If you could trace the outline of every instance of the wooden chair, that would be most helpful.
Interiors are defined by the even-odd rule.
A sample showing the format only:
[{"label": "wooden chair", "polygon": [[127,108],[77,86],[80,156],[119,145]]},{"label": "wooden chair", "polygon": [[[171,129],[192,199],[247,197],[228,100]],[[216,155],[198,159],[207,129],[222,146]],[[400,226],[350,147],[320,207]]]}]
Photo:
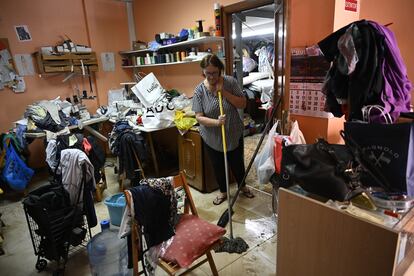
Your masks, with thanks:
[{"label": "wooden chair", "polygon": [[[182,187],[185,193],[185,199],[183,208],[184,210],[183,214],[188,214],[191,210],[191,214],[198,217],[197,211],[188,185],[185,178],[184,174],[182,172],[178,175],[173,177],[174,185],[176,189]],[[131,229],[132,246],[133,252],[132,251],[133,259],[133,268],[134,276],[144,273],[144,271],[138,271],[139,257],[139,251],[141,243],[141,236],[137,233],[139,233],[139,222],[133,219],[133,223]],[[213,275],[218,275],[218,274],[211,252],[212,249],[221,243],[221,239],[217,239],[212,245],[208,247],[200,257],[205,255],[207,257],[193,265],[184,271],[183,270],[183,274],[191,271],[208,261]],[[174,275],[182,269],[177,263],[169,262],[165,261],[160,258],[158,261],[158,265],[166,272],[170,275]],[[132,198],[130,192],[124,191],[128,208],[131,206],[131,202]]]}]

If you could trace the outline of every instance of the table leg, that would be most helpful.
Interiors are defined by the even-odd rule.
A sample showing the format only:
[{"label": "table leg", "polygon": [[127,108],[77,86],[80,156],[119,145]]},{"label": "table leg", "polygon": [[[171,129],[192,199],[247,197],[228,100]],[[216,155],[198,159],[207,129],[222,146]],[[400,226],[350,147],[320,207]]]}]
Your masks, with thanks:
[{"label": "table leg", "polygon": [[158,164],[157,160],[153,143],[153,141],[152,137],[151,132],[148,132],[147,135],[151,153],[151,155],[154,167],[156,176],[158,177],[159,175],[159,171]]}]

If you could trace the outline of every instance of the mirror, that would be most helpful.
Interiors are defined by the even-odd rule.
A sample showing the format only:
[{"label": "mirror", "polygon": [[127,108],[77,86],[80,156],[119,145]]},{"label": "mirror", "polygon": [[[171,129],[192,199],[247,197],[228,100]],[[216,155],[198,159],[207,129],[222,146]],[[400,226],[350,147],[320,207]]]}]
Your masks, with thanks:
[{"label": "mirror", "polygon": [[223,8],[223,27],[226,40],[225,48],[226,60],[226,73],[235,77],[246,96],[248,100],[247,106],[244,112],[248,114],[252,120],[259,123],[263,126],[267,119],[266,112],[270,107],[275,106],[278,111],[276,118],[281,118],[281,110],[284,88],[286,30],[285,1],[281,0],[262,1],[257,0],[255,1],[246,1],[233,4]]}]

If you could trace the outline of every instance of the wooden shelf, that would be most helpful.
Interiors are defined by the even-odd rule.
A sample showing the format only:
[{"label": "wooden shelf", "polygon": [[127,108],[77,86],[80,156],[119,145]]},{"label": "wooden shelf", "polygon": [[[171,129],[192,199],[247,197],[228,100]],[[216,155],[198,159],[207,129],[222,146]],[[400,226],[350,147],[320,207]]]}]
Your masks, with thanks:
[{"label": "wooden shelf", "polygon": [[90,71],[98,71],[98,65],[96,55],[94,52],[88,53],[63,53],[60,55],[47,55],[37,51],[34,55],[37,61],[39,73],[53,73],[76,72],[82,72],[82,62],[84,67],[88,67]]},{"label": "wooden shelf", "polygon": [[[180,42],[168,45],[161,46],[155,51],[157,51],[179,47],[194,45],[206,43],[223,42],[225,37],[207,36],[207,37],[203,37],[185,41]],[[141,50],[120,51],[119,54],[124,55],[130,55],[149,52],[153,52],[152,50],[148,49],[143,49]]]}]

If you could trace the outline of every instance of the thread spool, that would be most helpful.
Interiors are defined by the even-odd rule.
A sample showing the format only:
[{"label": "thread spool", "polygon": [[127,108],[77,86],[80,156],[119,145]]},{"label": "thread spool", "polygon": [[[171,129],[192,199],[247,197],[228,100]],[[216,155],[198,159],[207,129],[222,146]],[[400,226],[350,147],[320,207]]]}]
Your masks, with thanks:
[{"label": "thread spool", "polygon": [[166,63],[170,63],[170,58],[169,54],[165,54],[166,62]]},{"label": "thread spool", "polygon": [[187,52],[183,51],[181,53],[181,60],[184,61],[186,57],[186,53]]},{"label": "thread spool", "polygon": [[179,53],[178,51],[174,54],[176,54],[176,60],[177,62],[181,61],[180,51]]}]

